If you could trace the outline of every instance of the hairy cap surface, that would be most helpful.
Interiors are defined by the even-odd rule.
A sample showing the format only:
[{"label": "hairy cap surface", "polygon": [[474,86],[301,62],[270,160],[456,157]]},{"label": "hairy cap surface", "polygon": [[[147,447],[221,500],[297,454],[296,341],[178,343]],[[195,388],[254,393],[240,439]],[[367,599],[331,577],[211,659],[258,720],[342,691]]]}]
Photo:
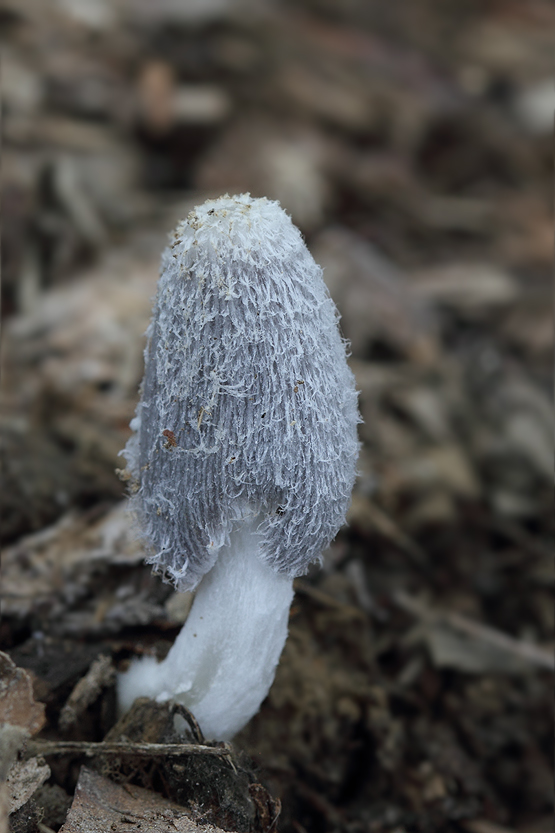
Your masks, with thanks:
[{"label": "hairy cap surface", "polygon": [[152,547],[151,563],[180,589],[191,589],[214,564],[219,551],[242,518],[256,519],[263,559],[276,570],[292,576],[302,574],[334,537],[345,516],[355,476],[358,447],[356,427],[359,420],[354,379],[346,361],[346,349],[338,328],[338,315],[321,275],[299,232],[277,202],[245,195],[207,201],[177,227],[172,245],[164,253],[155,306],[149,329],[141,398],[125,455],[135,484],[133,502],[146,539]]}]

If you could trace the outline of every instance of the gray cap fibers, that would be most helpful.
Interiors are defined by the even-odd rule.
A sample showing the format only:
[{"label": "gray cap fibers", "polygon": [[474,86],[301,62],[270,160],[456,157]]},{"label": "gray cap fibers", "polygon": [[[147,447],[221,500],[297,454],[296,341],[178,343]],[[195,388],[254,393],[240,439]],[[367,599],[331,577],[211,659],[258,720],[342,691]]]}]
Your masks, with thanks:
[{"label": "gray cap fibers", "polygon": [[294,576],[304,573],[333,538],[344,520],[356,472],[358,412],[354,378],[346,362],[346,349],[338,329],[338,315],[321,275],[299,232],[277,202],[243,195],[205,202],[177,227],[172,245],[164,253],[155,306],[148,333],[141,398],[125,453],[136,515],[152,552],[148,560],[181,590],[193,588],[213,565],[238,520],[256,519],[263,557],[275,570]]}]

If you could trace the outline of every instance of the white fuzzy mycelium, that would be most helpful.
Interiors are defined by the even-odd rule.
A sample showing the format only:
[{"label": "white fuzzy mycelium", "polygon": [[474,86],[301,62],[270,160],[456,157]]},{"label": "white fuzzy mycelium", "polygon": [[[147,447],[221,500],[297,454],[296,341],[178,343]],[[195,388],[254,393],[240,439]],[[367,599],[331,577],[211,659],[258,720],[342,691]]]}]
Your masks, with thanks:
[{"label": "white fuzzy mycelium", "polygon": [[258,709],[271,684],[286,636],[293,580],[317,560],[343,523],[355,476],[357,455],[357,394],[338,327],[338,315],[318,268],[294,225],[278,203],[245,195],[206,201],[178,226],[171,246],[165,251],[145,356],[145,374],[131,438],[125,450],[135,513],[151,553],[147,560],[181,591],[200,585],[187,622],[166,659],[160,664],[148,659],[137,662],[119,679],[120,704],[127,709],[137,695],[179,700],[192,710],[206,735],[226,740],[239,730]]}]

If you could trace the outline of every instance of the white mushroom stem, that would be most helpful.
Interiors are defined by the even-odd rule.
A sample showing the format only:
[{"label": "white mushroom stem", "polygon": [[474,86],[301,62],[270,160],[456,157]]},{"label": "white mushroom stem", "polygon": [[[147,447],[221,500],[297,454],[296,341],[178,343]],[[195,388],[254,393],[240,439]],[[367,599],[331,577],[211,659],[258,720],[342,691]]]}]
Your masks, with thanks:
[{"label": "white mushroom stem", "polygon": [[293,596],[292,579],[275,571],[262,561],[259,545],[260,537],[249,523],[231,535],[230,545],[222,548],[216,563],[200,582],[188,619],[164,661],[160,663],[150,656],[133,662],[128,671],[120,675],[118,681],[118,694],[121,710],[126,711],[137,697],[146,696],[161,702],[173,700],[181,703],[193,712],[205,736],[210,739],[229,740],[242,728],[259,709],[270,688],[287,635],[289,610]]}]

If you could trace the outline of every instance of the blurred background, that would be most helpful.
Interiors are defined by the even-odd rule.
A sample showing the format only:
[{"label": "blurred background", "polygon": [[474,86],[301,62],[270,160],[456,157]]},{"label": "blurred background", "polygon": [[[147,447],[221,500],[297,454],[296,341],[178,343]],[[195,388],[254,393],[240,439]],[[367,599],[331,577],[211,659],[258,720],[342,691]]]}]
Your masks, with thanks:
[{"label": "blurred background", "polygon": [[[2,419],[0,437],[4,604],[1,643],[19,665],[33,669],[53,713],[102,647],[117,660],[141,640],[167,648],[185,614],[177,594],[150,577],[120,509],[124,490],[116,475],[142,375],[142,352],[161,251],[174,225],[208,197],[244,192],[279,200],[302,231],[339,308],[360,392],[362,455],[348,526],[326,554],[324,570],[299,581],[289,640],[271,696],[237,742],[258,761],[271,793],[282,800],[281,831],[521,831],[543,833],[551,814],[551,685],[553,644],[552,499],[552,208],[551,147],[555,94],[552,79],[555,7],[550,0],[463,2],[348,0],[2,0]],[[56,684],[34,665],[37,642],[56,659],[63,642],[65,670]],[[56,782],[71,797],[71,777]]]}]

